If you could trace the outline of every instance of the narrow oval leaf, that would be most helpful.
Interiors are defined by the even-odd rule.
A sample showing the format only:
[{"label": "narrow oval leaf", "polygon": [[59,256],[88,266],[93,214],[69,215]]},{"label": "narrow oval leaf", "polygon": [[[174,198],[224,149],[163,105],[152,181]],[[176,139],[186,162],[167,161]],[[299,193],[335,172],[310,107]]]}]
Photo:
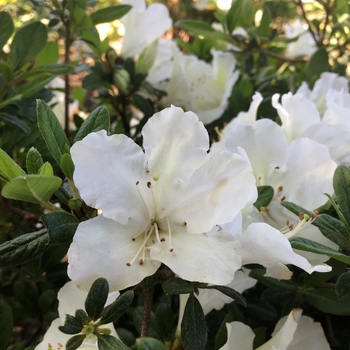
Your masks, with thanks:
[{"label": "narrow oval leaf", "polygon": [[91,287],[86,299],[85,304],[85,308],[87,313],[93,320],[97,320],[101,314],[108,297],[109,289],[108,281],[104,278],[100,278],[95,280]]},{"label": "narrow oval leaf", "polygon": [[60,326],[58,327],[60,331],[66,334],[77,334],[81,332],[83,328],[83,325],[78,319],[71,315],[67,314],[65,317],[65,321],[63,326]]},{"label": "narrow oval leaf", "polygon": [[60,165],[60,161],[63,154],[66,153],[66,149],[69,148],[69,143],[67,138],[56,116],[51,109],[45,102],[41,100],[37,100],[37,113],[38,127],[49,150],[58,165]]},{"label": "narrow oval leaf", "polygon": [[330,66],[329,65],[328,59],[328,55],[327,51],[323,48],[320,48],[312,55],[306,66],[306,80],[309,84],[309,85],[313,86],[313,84],[320,76],[323,72],[329,71]]},{"label": "narrow oval leaf", "polygon": [[297,249],[305,251],[307,251],[318,254],[326,255],[340,261],[350,264],[350,257],[335,250],[314,241],[299,237],[290,240],[291,245],[293,249]]},{"label": "narrow oval leaf", "polygon": [[258,197],[254,205],[259,211],[261,207],[265,207],[269,205],[274,195],[274,191],[272,187],[270,186],[259,186],[258,188],[257,186],[258,193]]},{"label": "narrow oval leaf", "polygon": [[238,303],[244,306],[246,306],[246,301],[244,297],[238,292],[233,289],[226,286],[215,285],[213,286],[209,286],[204,289],[215,289],[228,296],[234,300]]},{"label": "narrow oval leaf", "polygon": [[136,340],[137,350],[165,350],[167,349],[164,344],[159,341],[159,340],[153,338],[143,337],[145,338],[140,338]]},{"label": "narrow oval leaf", "polygon": [[112,6],[109,6],[103,9],[98,10],[93,13],[90,17],[94,25],[101,23],[104,23],[111,22],[122,17],[127,13],[129,12],[132,7],[133,6],[127,5],[116,5]]},{"label": "narrow oval leaf", "polygon": [[187,294],[191,293],[195,291],[195,287],[190,283],[178,277],[173,277],[175,278],[171,278],[163,283],[162,286],[163,290],[167,295],[172,294]]},{"label": "narrow oval leaf", "polygon": [[12,125],[20,131],[25,134],[28,135],[31,133],[31,128],[25,123],[22,120],[15,116],[7,114],[0,114],[0,119],[1,119],[7,123]]},{"label": "narrow oval leaf", "polygon": [[234,0],[231,6],[231,7],[227,13],[226,18],[226,23],[228,31],[230,34],[235,29],[237,25],[241,15],[243,0],[236,0],[235,2]]},{"label": "narrow oval leaf", "polygon": [[4,151],[0,148],[0,172],[4,175],[10,180],[16,177],[26,175],[25,171]]},{"label": "narrow oval leaf", "polygon": [[10,241],[8,241],[0,245],[0,266],[13,266],[27,263],[29,261],[36,258],[44,253],[49,247],[49,236],[46,229],[43,229],[38,231],[22,235]]},{"label": "narrow oval leaf", "polygon": [[181,323],[181,336],[184,350],[201,350],[205,349],[206,344],[207,340],[207,327],[203,310],[199,302],[192,292],[187,301],[184,312],[183,319]]},{"label": "narrow oval leaf", "polygon": [[53,245],[61,244],[71,242],[80,221],[74,216],[66,212],[61,211],[59,212],[53,212],[46,214],[41,217],[41,220],[47,229],[50,239],[50,244]]},{"label": "narrow oval leaf", "polygon": [[28,62],[35,58],[37,54],[41,52],[44,48],[46,44],[47,40],[47,31],[45,26],[40,22],[32,22],[20,28],[15,35],[11,45],[9,57],[9,64],[14,70],[18,70],[24,65]]},{"label": "narrow oval leaf", "polygon": [[41,155],[37,149],[33,147],[31,147],[28,152],[26,156],[26,164],[27,170],[29,174],[36,174],[40,171],[39,170],[44,163]]},{"label": "narrow oval leaf", "polygon": [[12,310],[10,306],[5,300],[1,299],[0,300],[0,340],[1,338],[0,345],[0,350],[7,350],[8,346],[9,346],[12,333],[13,323],[13,319]]},{"label": "narrow oval leaf", "polygon": [[89,321],[89,317],[85,311],[86,310],[78,309],[75,312],[75,318],[79,321],[84,324],[87,321]]},{"label": "narrow oval leaf", "polygon": [[101,350],[129,350],[131,349],[124,344],[118,339],[110,335],[98,335],[98,349]]},{"label": "narrow oval leaf", "polygon": [[[18,87],[11,96],[11,98],[14,98],[20,94],[22,100],[23,99],[32,96],[41,90],[56,77],[56,75],[50,74],[46,74],[38,78],[30,81]],[[12,96],[16,94],[16,96],[12,97]]]},{"label": "narrow oval leaf", "polygon": [[73,180],[73,175],[75,167],[70,154],[66,153],[61,157],[60,164],[61,168],[64,173],[69,180]]},{"label": "narrow oval leaf", "polygon": [[346,165],[342,165],[337,167],[334,174],[333,181],[334,192],[336,196],[336,200],[345,219],[349,226],[350,224],[350,170]]},{"label": "narrow oval leaf", "polygon": [[197,35],[202,34],[213,33],[217,32],[210,25],[205,22],[196,20],[181,20],[177,22],[176,21],[176,25],[182,29],[186,30],[191,33],[196,33]]},{"label": "narrow oval leaf", "polygon": [[110,118],[109,113],[107,108],[103,106],[100,106],[93,111],[85,120],[79,129],[75,138],[74,142],[82,140],[87,135],[92,132],[96,132],[102,130],[106,130],[108,133],[110,126]]},{"label": "narrow oval leaf", "polygon": [[18,93],[18,90],[15,90],[13,94],[14,95],[9,96],[6,100],[1,103],[0,104],[0,109],[2,109],[6,106],[11,104],[22,99],[23,97],[23,95]]},{"label": "narrow oval leaf", "polygon": [[102,316],[101,320],[98,322],[101,324],[107,324],[115,321],[119,318],[127,311],[133,300],[134,296],[134,292],[129,290],[124,293],[118,297],[116,301],[113,302]]},{"label": "narrow oval leaf", "polygon": [[14,25],[11,17],[9,13],[8,13],[4,11],[0,12],[0,52],[11,36],[14,30]]},{"label": "narrow oval leaf", "polygon": [[78,349],[83,342],[86,337],[86,335],[82,334],[81,335],[77,335],[71,338],[66,342],[65,349],[68,350],[73,350]]},{"label": "narrow oval leaf", "polygon": [[38,67],[34,68],[23,74],[21,74],[21,78],[25,79],[44,73],[49,73],[55,75],[60,75],[69,74],[74,72],[74,67],[71,66],[66,64],[48,64],[46,65],[42,65]]},{"label": "narrow oval leaf", "polygon": [[54,174],[53,169],[50,163],[48,162],[46,162],[40,167],[39,172],[40,175],[44,175],[53,176]]},{"label": "narrow oval leaf", "polygon": [[338,298],[340,300],[349,296],[350,296],[350,271],[346,271],[348,272],[343,273],[338,279],[336,283],[336,287],[335,291]]},{"label": "narrow oval leaf", "polygon": [[33,175],[20,176],[12,179],[3,187],[2,194],[5,198],[24,201],[37,204],[47,203],[55,191],[61,186],[62,180],[58,177],[54,176],[40,175]]}]

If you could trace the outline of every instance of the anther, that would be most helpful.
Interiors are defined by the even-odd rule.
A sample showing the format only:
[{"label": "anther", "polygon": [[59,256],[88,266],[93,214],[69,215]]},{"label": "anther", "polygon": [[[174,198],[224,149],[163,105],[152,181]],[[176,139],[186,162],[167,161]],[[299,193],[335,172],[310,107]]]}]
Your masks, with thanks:
[{"label": "anther", "polygon": [[143,265],[144,261],[142,258],[139,262],[140,265]]},{"label": "anther", "polygon": [[286,198],[287,197],[283,196],[280,201],[283,202]]},{"label": "anther", "polygon": [[300,220],[303,220],[303,214],[301,213],[298,214]]},{"label": "anther", "polygon": [[289,220],[286,220],[286,225],[289,226]]},{"label": "anther", "polygon": [[164,242],[165,240],[165,238],[162,238],[161,237],[160,242]]},{"label": "anther", "polygon": [[173,248],[172,248],[168,251],[173,252]]},{"label": "anther", "polygon": [[139,185],[139,181],[138,182],[137,180],[136,185]]},{"label": "anther", "polygon": [[291,224],[288,226],[289,230],[293,230],[294,226],[294,224]]},{"label": "anther", "polygon": [[281,193],[283,190],[283,186],[279,186],[278,188],[278,192]]},{"label": "anther", "polygon": [[151,188],[151,182],[147,182],[147,187],[150,188]]},{"label": "anther", "polygon": [[128,262],[125,264],[130,267],[132,265],[130,264],[132,263]]}]

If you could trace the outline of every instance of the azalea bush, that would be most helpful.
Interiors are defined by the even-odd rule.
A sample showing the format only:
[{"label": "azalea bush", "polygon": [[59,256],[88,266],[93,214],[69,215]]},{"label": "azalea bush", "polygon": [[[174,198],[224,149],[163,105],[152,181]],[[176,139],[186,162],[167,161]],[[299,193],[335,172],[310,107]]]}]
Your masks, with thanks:
[{"label": "azalea bush", "polygon": [[77,0],[0,3],[0,181],[1,185],[0,236],[0,350],[150,349],[195,350],[348,349],[350,305],[350,126],[349,122],[350,102],[348,70],[350,20],[348,0],[304,2],[235,0],[228,4],[206,0],[147,4],[142,0],[128,0],[118,3]]}]

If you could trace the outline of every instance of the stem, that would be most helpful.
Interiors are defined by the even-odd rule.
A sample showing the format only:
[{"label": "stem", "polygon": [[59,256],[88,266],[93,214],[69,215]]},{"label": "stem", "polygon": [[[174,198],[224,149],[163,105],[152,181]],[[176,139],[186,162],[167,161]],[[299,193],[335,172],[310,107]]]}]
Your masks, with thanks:
[{"label": "stem", "polygon": [[[69,135],[69,107],[70,97],[69,99],[70,87],[69,74],[65,74],[65,108],[64,129],[67,136]],[[70,35],[70,31],[71,23],[69,18],[65,22],[66,31],[65,48],[65,56],[64,63],[69,65],[70,61],[70,57],[69,57],[71,42]]]},{"label": "stem", "polygon": [[259,51],[267,55],[268,56],[281,60],[285,62],[298,63],[304,63],[308,61],[308,59],[307,58],[303,58],[297,59],[290,58],[276,54],[274,53],[260,48]]},{"label": "stem", "polygon": [[149,328],[150,324],[150,318],[153,300],[154,288],[155,287],[151,287],[146,293],[145,302],[143,312],[142,324],[141,329],[141,338],[143,337],[147,337],[148,335]]}]

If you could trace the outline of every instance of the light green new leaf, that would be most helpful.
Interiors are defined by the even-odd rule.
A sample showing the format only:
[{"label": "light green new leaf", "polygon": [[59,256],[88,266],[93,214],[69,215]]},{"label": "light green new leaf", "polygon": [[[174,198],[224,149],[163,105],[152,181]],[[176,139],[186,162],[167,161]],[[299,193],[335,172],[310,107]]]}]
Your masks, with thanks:
[{"label": "light green new leaf", "polygon": [[56,116],[51,109],[45,102],[41,100],[37,100],[37,114],[38,126],[42,136],[50,152],[54,158],[58,165],[60,165],[61,158],[63,154],[67,153],[67,149],[69,149],[69,143],[67,138]]},{"label": "light green new leaf", "polygon": [[318,254],[326,255],[340,261],[350,264],[350,256],[348,256],[337,251],[333,249],[316,242],[303,238],[299,237],[298,238],[294,238],[290,240],[291,245],[293,249],[297,249],[305,251],[307,251]]},{"label": "light green new leaf", "polygon": [[18,176],[26,175],[25,171],[4,151],[0,148],[0,172],[4,175],[10,180]]},{"label": "light green new leaf", "polygon": [[37,149],[33,147],[31,147],[28,152],[26,156],[26,164],[27,170],[29,174],[36,174],[40,171],[39,170],[44,163],[41,155]]},{"label": "light green new leaf", "polygon": [[122,17],[128,12],[129,12],[132,7],[133,6],[127,5],[116,5],[112,6],[109,6],[103,9],[101,9],[93,13],[90,17],[94,25],[98,24],[103,23],[111,22]]},{"label": "light green new leaf", "polygon": [[58,62],[59,58],[59,47],[57,43],[52,41],[49,41],[41,52],[36,57],[36,67],[42,66],[45,65],[55,64]]},{"label": "light green new leaf", "polygon": [[38,174],[43,175],[53,176],[54,174],[53,169],[50,163],[48,162],[46,162],[40,167],[39,172]]},{"label": "light green new leaf", "polygon": [[31,174],[33,175],[19,176],[11,180],[4,186],[2,190],[2,194],[5,198],[24,201],[37,204],[47,203],[52,195],[60,186],[62,182],[60,178],[55,176],[39,175]]},{"label": "light green new leaf", "polygon": [[8,13],[4,11],[0,12],[0,52],[11,36],[14,30],[14,25],[11,17],[9,13]]},{"label": "light green new leaf", "polygon": [[102,130],[106,130],[108,133],[110,126],[110,118],[109,113],[107,108],[103,106],[100,106],[93,111],[84,121],[78,131],[74,140],[74,142],[80,141],[91,132],[96,132]]},{"label": "light green new leaf", "polygon": [[8,61],[10,65],[14,70],[18,70],[22,67],[28,62],[34,59],[44,48],[46,44],[47,40],[47,30],[44,24],[40,22],[32,22],[20,28],[15,35],[10,48],[9,60]]}]

